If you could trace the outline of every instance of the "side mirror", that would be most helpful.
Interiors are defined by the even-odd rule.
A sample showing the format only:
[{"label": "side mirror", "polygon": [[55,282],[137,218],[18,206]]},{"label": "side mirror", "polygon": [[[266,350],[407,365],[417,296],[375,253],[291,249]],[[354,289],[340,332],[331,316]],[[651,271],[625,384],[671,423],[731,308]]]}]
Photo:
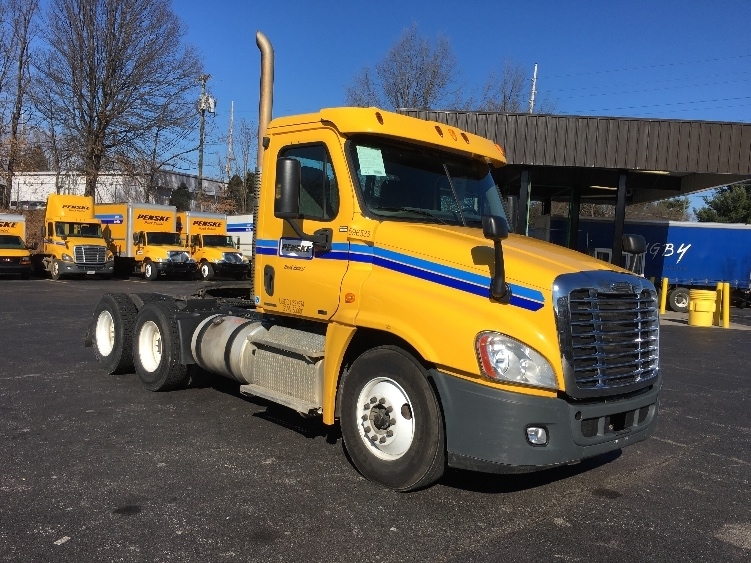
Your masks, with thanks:
[{"label": "side mirror", "polygon": [[238,250],[240,247],[240,237],[236,237],[236,241],[235,246]]},{"label": "side mirror", "polygon": [[509,230],[507,221],[504,217],[488,215],[484,215],[482,219],[483,236],[492,241],[508,239]]},{"label": "side mirror", "polygon": [[301,175],[301,166],[298,160],[291,158],[278,158],[276,168],[276,176],[274,200],[274,216],[283,219],[296,219],[300,216],[299,202]]},{"label": "side mirror", "polygon": [[642,235],[634,234],[624,234],[622,237],[622,251],[631,254],[639,254],[646,253],[646,240]]},{"label": "side mirror", "polygon": [[30,250],[37,250],[37,245],[38,247],[36,240],[26,247]]},{"label": "side mirror", "polygon": [[139,232],[135,232],[137,233],[133,233],[133,244],[138,245],[140,244],[141,237]]}]

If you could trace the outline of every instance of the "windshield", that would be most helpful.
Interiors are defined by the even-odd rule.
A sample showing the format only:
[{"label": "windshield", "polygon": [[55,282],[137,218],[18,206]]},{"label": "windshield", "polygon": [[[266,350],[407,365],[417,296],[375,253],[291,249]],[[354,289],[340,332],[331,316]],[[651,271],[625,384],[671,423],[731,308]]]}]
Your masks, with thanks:
[{"label": "windshield", "polygon": [[387,219],[480,227],[482,214],[506,217],[500,193],[490,173],[489,166],[482,162],[433,149],[404,144],[376,137],[361,136],[354,139],[349,145],[350,156],[355,165],[356,176],[361,196],[368,213],[379,218]]},{"label": "windshield", "polygon": [[182,246],[180,236],[178,233],[158,232],[146,232],[146,243],[149,245],[159,245]]},{"label": "windshield", "polygon": [[233,241],[231,236],[219,235],[204,235],[203,238],[204,246],[209,247],[228,247],[235,248]]},{"label": "windshield", "polygon": [[97,223],[85,223],[63,222],[55,222],[55,232],[58,237],[77,237],[102,238],[102,232],[101,225]]},{"label": "windshield", "polygon": [[20,236],[14,235],[0,235],[0,248],[5,249],[25,249],[25,246]]}]

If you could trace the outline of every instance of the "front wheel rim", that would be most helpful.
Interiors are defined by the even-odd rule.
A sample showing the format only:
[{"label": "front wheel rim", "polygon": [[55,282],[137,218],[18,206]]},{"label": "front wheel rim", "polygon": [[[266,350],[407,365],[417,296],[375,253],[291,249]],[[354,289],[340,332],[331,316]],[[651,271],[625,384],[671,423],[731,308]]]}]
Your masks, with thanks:
[{"label": "front wheel rim", "polygon": [[96,345],[102,357],[106,357],[109,356],[114,348],[115,334],[115,323],[109,311],[104,310],[98,316],[96,324]]},{"label": "front wheel rim", "polygon": [[204,265],[201,266],[201,274],[203,278],[208,278],[209,273],[208,268],[208,266],[204,264]]},{"label": "front wheel rim", "polygon": [[415,430],[414,408],[407,394],[397,382],[387,377],[379,377],[368,382],[362,389],[359,395],[355,415],[360,437],[370,453],[381,460],[396,461],[409,451],[414,440]]},{"label": "front wheel rim", "polygon": [[162,353],[162,339],[160,331],[157,325],[152,321],[148,321],[143,324],[139,333],[138,346],[139,357],[144,370],[151,373],[155,372],[161,363]]}]

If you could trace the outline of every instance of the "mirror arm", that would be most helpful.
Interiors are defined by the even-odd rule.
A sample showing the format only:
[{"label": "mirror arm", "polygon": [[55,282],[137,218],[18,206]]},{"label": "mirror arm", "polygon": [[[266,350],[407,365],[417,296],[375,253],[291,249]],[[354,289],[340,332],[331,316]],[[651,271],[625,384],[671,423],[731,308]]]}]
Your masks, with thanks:
[{"label": "mirror arm", "polygon": [[285,217],[285,220],[292,228],[295,232],[297,236],[303,240],[313,243],[315,249],[324,252],[330,251],[332,247],[333,230],[329,228],[319,229],[314,232],[313,235],[309,235],[303,232],[294,220]]},{"label": "mirror arm", "polygon": [[505,280],[505,270],[502,246],[501,240],[496,239],[494,241],[495,272],[491,280],[490,288],[491,298],[501,303],[508,304],[511,298],[511,290],[509,285]]}]

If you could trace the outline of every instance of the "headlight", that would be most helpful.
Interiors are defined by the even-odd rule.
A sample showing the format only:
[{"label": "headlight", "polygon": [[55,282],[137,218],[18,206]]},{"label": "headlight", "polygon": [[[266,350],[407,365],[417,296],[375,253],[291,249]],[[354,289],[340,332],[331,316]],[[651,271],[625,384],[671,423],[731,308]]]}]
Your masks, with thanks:
[{"label": "headlight", "polygon": [[223,260],[229,263],[242,263],[242,255],[238,253],[228,252],[227,253],[223,253]]},{"label": "headlight", "polygon": [[74,261],[72,257],[68,254],[67,253],[63,253],[61,257],[63,261],[73,262]]},{"label": "headlight", "polygon": [[21,265],[27,265],[31,263],[31,261],[29,257],[21,257],[20,262]]},{"label": "headlight", "polygon": [[166,261],[167,259],[160,257],[154,257],[152,260],[155,262],[160,263]]},{"label": "headlight", "polygon": [[538,352],[526,345],[508,336],[494,332],[483,332],[477,336],[475,344],[478,359],[483,375],[494,381],[507,381],[548,388],[557,389],[556,377],[551,365]]},{"label": "headlight", "polygon": [[106,256],[106,260],[107,262],[115,260],[114,259],[114,255],[111,253],[113,252],[107,252]]}]

